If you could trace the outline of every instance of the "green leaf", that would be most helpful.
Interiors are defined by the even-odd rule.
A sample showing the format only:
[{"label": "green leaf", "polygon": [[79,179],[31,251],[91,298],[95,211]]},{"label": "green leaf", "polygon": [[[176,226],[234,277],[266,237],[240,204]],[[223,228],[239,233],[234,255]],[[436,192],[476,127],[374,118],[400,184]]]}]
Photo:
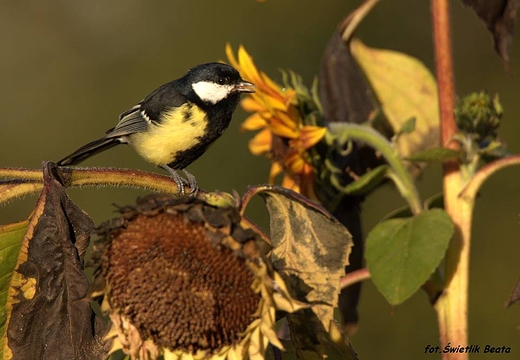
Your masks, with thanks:
[{"label": "green leaf", "polygon": [[[412,133],[399,136],[396,143],[400,156],[405,157],[420,151],[439,145],[439,117],[437,87],[435,79],[427,67],[417,59],[399,52],[383,49],[370,48],[358,40],[353,40],[351,44],[352,53],[367,77],[386,117],[393,129],[394,133],[398,133],[412,116],[416,118],[415,128]],[[410,172],[416,171],[418,167],[409,167]]]},{"label": "green leaf", "polygon": [[425,283],[443,258],[454,230],[453,223],[445,211],[440,209],[426,210],[413,217],[387,220],[380,223],[369,233],[366,243],[366,254],[367,266],[370,271],[374,283],[390,304],[397,305],[409,298],[421,285]]},{"label": "green leaf", "polygon": [[[444,200],[443,193],[438,193],[424,200],[424,208],[427,209],[437,208],[444,209]],[[383,219],[383,221],[386,220],[398,218],[405,218],[413,216],[413,214],[409,206],[403,206],[392,211],[386,215]]]},{"label": "green leaf", "polygon": [[437,148],[431,148],[414,154],[407,157],[406,156],[406,160],[418,162],[438,163],[442,163],[460,158],[461,152],[456,150],[445,148],[441,148],[435,147]]},{"label": "green leaf", "polygon": [[5,340],[1,343],[5,344],[0,347],[0,359],[3,359],[7,357],[5,343],[7,327],[6,326],[9,312],[8,309],[8,291],[11,285],[12,275],[18,259],[23,239],[28,227],[29,222],[27,220],[12,224],[0,226],[0,337]]},{"label": "green leaf", "polygon": [[412,117],[405,122],[404,122],[400,129],[398,133],[401,134],[408,134],[412,133],[415,129],[416,123],[416,117]]}]

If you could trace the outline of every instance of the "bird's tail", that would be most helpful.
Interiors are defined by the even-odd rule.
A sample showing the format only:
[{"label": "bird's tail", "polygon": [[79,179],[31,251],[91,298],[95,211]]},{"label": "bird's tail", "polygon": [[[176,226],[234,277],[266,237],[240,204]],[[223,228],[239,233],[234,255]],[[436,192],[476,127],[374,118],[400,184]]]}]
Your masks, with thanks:
[{"label": "bird's tail", "polygon": [[93,141],[83,146],[71,154],[56,163],[60,166],[73,165],[77,164],[90,157],[98,153],[117,145],[121,143],[120,138],[101,138],[101,139]]}]

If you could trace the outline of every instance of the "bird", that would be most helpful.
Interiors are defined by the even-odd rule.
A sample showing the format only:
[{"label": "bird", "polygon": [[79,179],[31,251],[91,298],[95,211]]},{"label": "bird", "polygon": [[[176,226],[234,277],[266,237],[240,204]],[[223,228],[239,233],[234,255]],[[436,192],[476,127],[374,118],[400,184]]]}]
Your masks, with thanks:
[{"label": "bird", "polygon": [[[185,184],[190,187],[190,196],[195,196],[198,190],[197,179],[185,168],[206,152],[209,146],[222,135],[230,123],[233,114],[239,102],[241,94],[255,92],[254,84],[244,80],[236,69],[224,63],[212,62],[198,65],[188,70],[184,76],[160,86],[133,107],[122,113],[116,126],[108,130],[104,136],[83,146],[56,163],[60,166],[75,165],[92,156],[119,144],[128,144],[145,160],[169,172],[175,182],[181,195],[185,195]],[[178,170],[184,171],[185,179],[179,175]]]}]

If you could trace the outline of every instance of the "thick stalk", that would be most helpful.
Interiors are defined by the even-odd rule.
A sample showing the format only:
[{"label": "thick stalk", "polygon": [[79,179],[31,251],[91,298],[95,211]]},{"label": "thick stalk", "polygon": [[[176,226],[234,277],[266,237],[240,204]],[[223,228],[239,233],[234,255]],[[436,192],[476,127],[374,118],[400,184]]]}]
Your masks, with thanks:
[{"label": "thick stalk", "polygon": [[[468,345],[467,304],[471,226],[471,219],[473,207],[473,201],[464,200],[459,195],[467,179],[463,179],[458,164],[454,162],[449,162],[444,165],[443,183],[445,208],[452,219],[456,230],[447,251],[445,261],[445,288],[435,305],[438,321],[440,337],[440,345],[442,349],[449,344],[453,347]],[[439,88],[439,101],[441,120],[441,142],[442,146],[456,149],[457,145],[453,138],[457,131],[453,110],[455,98],[454,80],[451,47],[451,40],[449,16],[449,0],[431,0],[436,68],[436,72]],[[443,360],[460,360],[469,358],[467,353],[455,353],[447,352],[442,355]]]}]

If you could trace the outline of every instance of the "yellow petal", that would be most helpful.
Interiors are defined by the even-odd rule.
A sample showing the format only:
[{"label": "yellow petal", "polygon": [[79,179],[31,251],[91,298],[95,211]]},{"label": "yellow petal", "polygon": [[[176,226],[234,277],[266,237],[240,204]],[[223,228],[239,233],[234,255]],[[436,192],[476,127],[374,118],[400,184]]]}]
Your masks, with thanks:
[{"label": "yellow petal", "polygon": [[264,340],[263,335],[261,332],[260,325],[253,330],[253,331],[251,335],[250,342],[247,349],[249,357],[249,359],[254,359],[256,360],[263,359],[263,357],[264,356],[260,357],[257,355],[263,355],[265,352],[263,344]]},{"label": "yellow petal", "polygon": [[261,76],[263,81],[270,94],[276,97],[282,98],[286,98],[286,95],[280,86],[276,83],[266,74],[262,72],[261,71]]},{"label": "yellow petal", "polygon": [[289,169],[291,173],[297,175],[303,173],[305,166],[306,163],[304,159],[296,152],[291,152],[291,153],[287,155],[284,159],[284,163],[287,169],[288,168]]},{"label": "yellow petal", "polygon": [[262,87],[263,81],[251,57],[242,45],[240,45],[238,51],[238,61],[245,76],[258,87]]},{"label": "yellow petal", "polygon": [[269,126],[274,134],[278,135],[285,138],[294,139],[298,137],[297,124],[290,118],[285,114],[278,111],[271,119],[267,120]]},{"label": "yellow petal", "polygon": [[240,104],[243,109],[248,112],[252,112],[265,111],[265,105],[256,98],[249,96],[244,98],[243,98]]},{"label": "yellow petal", "polygon": [[165,349],[164,352],[163,356],[164,360],[178,360],[178,355],[172,352],[168,349]]},{"label": "yellow petal", "polygon": [[240,360],[243,358],[239,355],[241,354],[235,350],[237,349],[231,348],[233,349],[230,349],[227,355],[227,360]]},{"label": "yellow petal", "polygon": [[284,101],[288,106],[289,104],[296,105],[298,102],[296,96],[297,95],[296,90],[295,90],[291,88],[288,88],[284,89]]},{"label": "yellow petal", "polygon": [[194,360],[194,359],[193,355],[189,352],[184,352],[186,353],[182,353],[180,357],[180,360]]},{"label": "yellow petal", "polygon": [[296,132],[292,129],[287,127],[276,118],[273,117],[269,122],[269,129],[275,134],[279,136],[291,139],[296,137],[297,136],[297,132]]},{"label": "yellow petal", "polygon": [[299,301],[292,298],[283,279],[278,272],[275,272],[273,278],[273,284],[276,284],[276,291],[273,295],[274,302],[277,309],[291,313],[297,311],[311,307],[311,305]]},{"label": "yellow petal", "polygon": [[254,155],[260,155],[267,152],[271,150],[272,141],[272,137],[271,133],[268,129],[264,129],[257,134],[250,140],[248,145],[250,152]]},{"label": "yellow petal", "polygon": [[278,162],[273,162],[271,166],[268,182],[271,184],[274,184],[276,176],[278,176],[281,172],[282,174],[283,169],[282,165]]},{"label": "yellow petal", "polygon": [[325,134],[327,130],[325,127],[311,126],[303,126],[300,130],[300,136],[299,136],[301,148],[305,150],[310,148],[316,144],[322,139]]},{"label": "yellow petal", "polygon": [[277,110],[284,111],[284,113],[287,109],[287,106],[283,99],[284,98],[279,98],[267,95],[268,94],[258,94],[259,101],[264,103],[267,108],[272,111]]},{"label": "yellow petal", "polygon": [[241,125],[240,128],[241,131],[252,131],[259,130],[265,128],[267,124],[265,119],[258,113],[255,113],[247,118]]},{"label": "yellow petal", "polygon": [[300,120],[301,119],[297,118],[290,117],[288,113],[280,111],[276,113],[277,118],[284,123],[284,125],[292,129],[296,132],[296,131],[299,127]]},{"label": "yellow petal", "polygon": [[292,177],[288,175],[285,175],[282,182],[282,187],[293,190],[294,191],[299,193],[300,191],[300,187]]},{"label": "yellow petal", "polygon": [[229,62],[231,66],[232,66],[238,70],[240,73],[240,66],[235,56],[232,48],[230,44],[231,43],[226,43],[225,52]]}]

